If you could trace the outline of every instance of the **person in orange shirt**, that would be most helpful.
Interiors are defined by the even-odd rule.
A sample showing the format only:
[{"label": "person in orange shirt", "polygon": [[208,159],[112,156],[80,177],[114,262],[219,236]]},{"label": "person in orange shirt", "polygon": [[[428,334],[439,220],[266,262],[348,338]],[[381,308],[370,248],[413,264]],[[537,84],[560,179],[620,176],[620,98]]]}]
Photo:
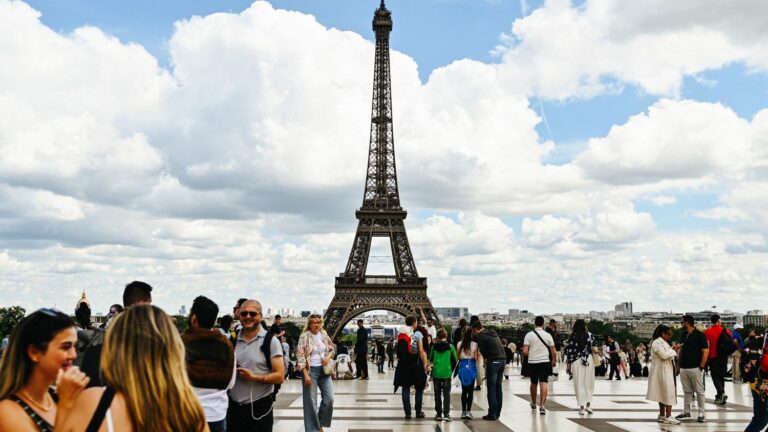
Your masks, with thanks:
[{"label": "person in orange shirt", "polygon": [[718,314],[713,314],[710,319],[712,324],[704,333],[708,341],[709,347],[709,367],[713,384],[716,390],[715,404],[721,405],[725,405],[727,398],[724,391],[725,376],[727,369],[727,364],[728,356],[718,353],[718,341],[722,332],[725,331],[730,335],[729,331],[723,328]]}]

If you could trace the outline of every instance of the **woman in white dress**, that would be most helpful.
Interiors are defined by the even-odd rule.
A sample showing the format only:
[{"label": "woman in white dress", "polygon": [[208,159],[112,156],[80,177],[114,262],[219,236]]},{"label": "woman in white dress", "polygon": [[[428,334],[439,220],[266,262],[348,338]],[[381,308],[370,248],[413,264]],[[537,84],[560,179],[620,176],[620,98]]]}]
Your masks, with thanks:
[{"label": "woman in white dress", "polygon": [[654,333],[650,348],[652,358],[647,391],[646,400],[659,402],[659,411],[658,422],[668,424],[678,424],[681,422],[671,416],[672,407],[676,402],[675,367],[673,361],[677,356],[678,346],[670,347],[669,341],[672,335],[672,330],[667,326],[662,324],[658,326]]},{"label": "woman in white dress", "polygon": [[586,325],[584,319],[579,319],[574,322],[573,331],[569,337],[566,345],[565,352],[567,363],[567,372],[573,376],[573,381],[577,402],[580,408],[579,415],[592,414],[593,412],[591,405],[594,393],[595,377],[595,367],[593,354],[597,352],[596,341],[592,334],[587,331]]}]

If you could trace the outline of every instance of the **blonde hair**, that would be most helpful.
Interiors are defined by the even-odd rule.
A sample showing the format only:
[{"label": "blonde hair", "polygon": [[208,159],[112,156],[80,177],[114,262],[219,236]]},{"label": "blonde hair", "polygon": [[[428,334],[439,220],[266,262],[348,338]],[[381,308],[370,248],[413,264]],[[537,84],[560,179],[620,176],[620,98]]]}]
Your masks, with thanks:
[{"label": "blonde hair", "polygon": [[324,322],[324,321],[321,315],[317,314],[311,314],[307,319],[307,321],[303,331],[305,332],[309,331],[310,325],[314,322],[319,322],[321,331],[323,330]]},{"label": "blonde hair", "polygon": [[206,422],[203,410],[193,390],[186,371],[184,345],[172,321],[160,308],[148,305],[133,305],[117,317],[107,332],[101,357],[101,363],[106,383],[125,397],[131,423],[134,430],[163,431],[203,431]]}]

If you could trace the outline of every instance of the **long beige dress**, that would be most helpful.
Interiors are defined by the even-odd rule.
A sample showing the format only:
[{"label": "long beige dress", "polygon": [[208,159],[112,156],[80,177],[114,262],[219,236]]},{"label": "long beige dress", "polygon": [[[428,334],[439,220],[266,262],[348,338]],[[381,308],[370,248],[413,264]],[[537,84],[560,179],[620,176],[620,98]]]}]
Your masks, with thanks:
[{"label": "long beige dress", "polygon": [[677,353],[672,349],[668,343],[660,337],[653,341],[650,348],[652,353],[652,360],[650,369],[646,399],[651,401],[655,401],[673,407],[676,403],[676,385],[674,375],[674,370],[673,359],[677,358]]}]

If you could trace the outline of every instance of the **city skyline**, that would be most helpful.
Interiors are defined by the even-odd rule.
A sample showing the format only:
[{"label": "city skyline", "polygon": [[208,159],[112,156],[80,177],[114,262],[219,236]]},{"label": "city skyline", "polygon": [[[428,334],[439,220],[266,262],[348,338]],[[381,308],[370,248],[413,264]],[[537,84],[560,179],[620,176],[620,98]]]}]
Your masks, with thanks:
[{"label": "city skyline", "polygon": [[[462,305],[481,311],[499,305],[548,313],[612,309],[619,300],[631,299],[638,310],[707,310],[714,304],[745,311],[753,308],[749,295],[766,288],[768,161],[768,58],[762,45],[768,26],[758,2],[743,1],[737,9],[715,2],[619,2],[390,0],[386,5],[393,13],[392,87],[400,190],[416,265],[429,282],[429,294],[435,307]],[[65,310],[86,290],[96,311],[119,302],[125,284],[137,278],[154,285],[154,302],[171,312],[205,294],[227,312],[238,297],[257,297],[268,307],[301,310],[308,304],[326,306],[333,295],[333,280],[346,261],[361,196],[368,139],[373,48],[369,17],[380,1],[168,2],[159,7],[140,0],[127,10],[118,2],[76,2],[65,8],[57,2],[0,0],[0,24],[11,37],[0,43],[0,89],[0,306],[57,306]],[[375,244],[373,255],[387,255],[386,248]]]}]

